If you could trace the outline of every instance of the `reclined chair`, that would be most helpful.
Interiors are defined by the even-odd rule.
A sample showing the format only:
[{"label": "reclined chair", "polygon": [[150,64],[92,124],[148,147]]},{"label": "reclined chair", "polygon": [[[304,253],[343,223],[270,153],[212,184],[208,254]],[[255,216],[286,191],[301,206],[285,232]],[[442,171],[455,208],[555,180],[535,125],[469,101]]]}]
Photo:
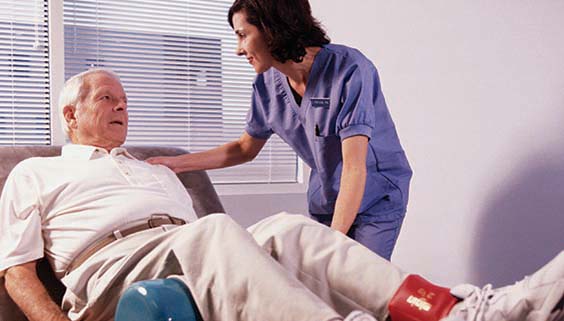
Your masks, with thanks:
[{"label": "reclined chair", "polygon": [[[116,321],[144,320],[149,321],[165,320],[184,321],[202,321],[201,317],[187,286],[175,279],[140,281],[130,286],[121,296],[116,313]],[[199,218],[208,214],[225,212],[217,194],[207,175],[204,171],[178,174],[178,176],[193,200],[194,209]],[[31,157],[60,155],[61,146],[1,146],[0,151],[0,191],[2,191],[6,178],[14,166],[22,160]],[[65,290],[64,285],[57,279],[46,259],[41,259],[37,266],[38,274],[54,301],[60,304]],[[0,321],[27,321],[27,319],[8,295],[4,286],[4,279],[0,277]],[[181,148],[133,146],[127,150],[138,159],[145,159],[152,156],[165,155],[171,156],[186,153]]]}]

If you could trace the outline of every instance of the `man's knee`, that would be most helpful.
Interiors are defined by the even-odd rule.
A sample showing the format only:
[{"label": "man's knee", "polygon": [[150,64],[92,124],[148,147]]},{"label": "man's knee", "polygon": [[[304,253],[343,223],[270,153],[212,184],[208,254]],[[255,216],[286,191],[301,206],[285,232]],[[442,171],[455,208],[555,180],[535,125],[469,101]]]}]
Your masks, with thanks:
[{"label": "man's knee", "polygon": [[298,214],[290,214],[286,212],[282,212],[277,214],[270,216],[258,222],[252,226],[247,229],[253,235],[265,232],[266,231],[270,234],[277,234],[282,233],[285,231],[294,231],[302,227],[309,225],[321,225],[308,217]]},{"label": "man's knee", "polygon": [[215,214],[210,214],[199,219],[197,222],[202,222],[200,223],[207,224],[217,226],[221,226],[238,225],[233,219],[233,218],[226,214],[222,213],[213,213]]},{"label": "man's knee", "polygon": [[315,224],[315,221],[311,220],[309,217],[299,214],[293,214],[285,212],[281,212],[270,217],[272,221],[281,222],[285,224],[294,225],[311,224]]},{"label": "man's knee", "polygon": [[213,234],[214,235],[223,240],[230,238],[234,240],[236,239],[249,238],[251,237],[248,231],[244,228],[231,217],[226,214],[220,213],[218,214],[211,214],[204,217],[198,220],[197,223],[200,224],[202,232],[207,234],[210,238]]}]

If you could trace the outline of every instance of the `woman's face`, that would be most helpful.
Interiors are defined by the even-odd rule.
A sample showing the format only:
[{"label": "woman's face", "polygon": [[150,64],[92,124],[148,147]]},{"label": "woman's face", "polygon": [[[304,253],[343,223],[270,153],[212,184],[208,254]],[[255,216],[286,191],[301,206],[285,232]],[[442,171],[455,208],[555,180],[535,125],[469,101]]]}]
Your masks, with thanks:
[{"label": "woman's face", "polygon": [[247,22],[246,12],[242,11],[234,13],[232,19],[234,31],[238,39],[238,45],[235,53],[240,56],[245,56],[248,61],[253,67],[257,73],[261,73],[269,69],[273,65],[274,59],[270,53],[267,46],[262,33],[257,27]]}]

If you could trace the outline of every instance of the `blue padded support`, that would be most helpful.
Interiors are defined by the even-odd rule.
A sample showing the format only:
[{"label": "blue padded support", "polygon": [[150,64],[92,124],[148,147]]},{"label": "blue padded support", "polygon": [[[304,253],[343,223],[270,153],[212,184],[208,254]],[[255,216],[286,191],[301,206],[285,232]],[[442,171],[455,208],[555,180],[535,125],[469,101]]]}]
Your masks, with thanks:
[{"label": "blue padded support", "polygon": [[115,316],[115,321],[137,321],[141,320],[148,321],[202,321],[201,317],[193,298],[185,284],[179,280],[174,278],[161,279],[142,281],[134,283],[124,292],[119,301]]}]

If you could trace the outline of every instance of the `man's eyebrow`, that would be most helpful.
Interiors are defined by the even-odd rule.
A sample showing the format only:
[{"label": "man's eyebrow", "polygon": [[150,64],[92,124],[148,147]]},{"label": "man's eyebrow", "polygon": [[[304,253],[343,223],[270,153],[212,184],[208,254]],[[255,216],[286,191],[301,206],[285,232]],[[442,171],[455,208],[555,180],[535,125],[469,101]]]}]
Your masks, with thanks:
[{"label": "man's eyebrow", "polygon": [[99,88],[97,89],[93,92],[94,96],[100,96],[100,95],[109,93],[109,90],[106,88]]}]

